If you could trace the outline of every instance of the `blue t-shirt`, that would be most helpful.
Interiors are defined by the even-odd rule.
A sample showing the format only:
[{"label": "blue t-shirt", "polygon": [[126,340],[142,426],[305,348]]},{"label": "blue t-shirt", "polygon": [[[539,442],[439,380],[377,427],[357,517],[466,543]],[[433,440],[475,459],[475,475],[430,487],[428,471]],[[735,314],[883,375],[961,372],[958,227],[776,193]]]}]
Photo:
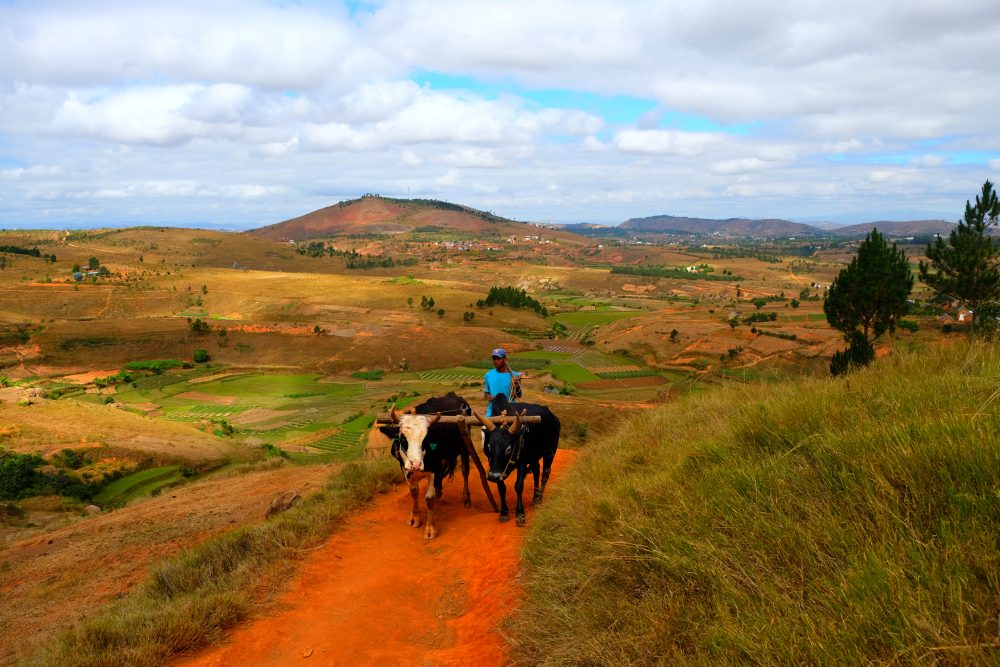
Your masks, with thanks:
[{"label": "blue t-shirt", "polygon": [[[518,397],[510,395],[512,381],[512,377],[520,377],[520,373],[514,371],[501,373],[494,368],[488,371],[484,377],[484,392],[492,396],[496,396],[500,394],[507,396],[509,401],[513,402]],[[492,416],[491,411],[492,405],[487,406],[486,416]]]}]

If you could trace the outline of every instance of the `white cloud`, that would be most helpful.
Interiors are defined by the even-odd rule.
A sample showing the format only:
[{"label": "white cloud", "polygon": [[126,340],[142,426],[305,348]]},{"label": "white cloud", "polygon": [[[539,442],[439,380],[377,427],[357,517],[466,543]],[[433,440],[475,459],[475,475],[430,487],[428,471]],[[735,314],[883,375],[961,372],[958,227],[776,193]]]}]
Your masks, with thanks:
[{"label": "white cloud", "polygon": [[947,163],[947,157],[942,155],[922,155],[911,159],[909,164],[919,167],[939,167]]},{"label": "white cloud", "polygon": [[615,145],[619,150],[627,152],[682,156],[690,157],[702,154],[724,143],[726,137],[720,133],[688,132],[669,130],[627,130],[618,133],[614,140]]},{"label": "white cloud", "polygon": [[[877,4],[848,0],[837,5],[771,0],[756,3],[520,0],[498,4],[450,0],[388,0],[352,13],[338,3],[221,0],[215,3],[38,0],[0,4],[0,220],[56,219],[59,215],[134,220],[145,211],[159,220],[204,220],[207,211],[254,211],[263,224],[330,203],[330,198],[372,191],[405,194],[408,188],[527,219],[572,216],[613,220],[662,212],[767,216],[837,212],[884,217],[903,200],[927,213],[959,211],[983,177],[983,163],[1000,172],[1000,140],[994,111],[1000,107],[1000,72],[995,67],[1000,18],[993,0]],[[978,164],[949,158],[957,151],[985,154]],[[733,211],[697,210],[722,201]]]},{"label": "white cloud", "polygon": [[423,164],[423,160],[409,148],[405,148],[402,153],[399,160],[399,165],[410,167],[415,167]]},{"label": "white cloud", "polygon": [[498,168],[503,166],[507,163],[497,155],[496,151],[480,147],[465,147],[442,156],[436,161],[442,164],[459,167],[486,168]]}]

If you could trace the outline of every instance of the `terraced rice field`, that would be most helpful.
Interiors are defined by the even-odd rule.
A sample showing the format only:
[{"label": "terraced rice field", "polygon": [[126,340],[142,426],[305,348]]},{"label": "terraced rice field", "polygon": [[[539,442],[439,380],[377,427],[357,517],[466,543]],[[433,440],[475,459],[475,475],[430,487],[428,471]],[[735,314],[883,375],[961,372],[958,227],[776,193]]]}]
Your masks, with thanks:
[{"label": "terraced rice field", "polygon": [[584,352],[587,348],[575,343],[561,342],[543,344],[543,348],[547,351],[552,352],[569,355],[575,355]]},{"label": "terraced rice field", "polygon": [[417,373],[417,377],[422,380],[433,381],[462,382],[482,379],[483,372],[471,371],[430,371]]},{"label": "terraced rice field", "polygon": [[220,405],[193,405],[195,406],[164,407],[164,418],[175,421],[190,422],[215,419],[228,419],[243,412],[260,407],[255,405],[232,406]]},{"label": "terraced rice field", "polygon": [[344,452],[354,448],[362,448],[362,434],[351,432],[341,432],[309,445],[310,447],[331,452]]}]

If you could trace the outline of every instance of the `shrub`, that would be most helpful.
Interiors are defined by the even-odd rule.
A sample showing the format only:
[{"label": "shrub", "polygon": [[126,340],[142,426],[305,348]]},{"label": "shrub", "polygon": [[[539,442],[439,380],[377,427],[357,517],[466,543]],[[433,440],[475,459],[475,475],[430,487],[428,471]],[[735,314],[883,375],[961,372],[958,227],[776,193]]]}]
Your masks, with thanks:
[{"label": "shrub", "polygon": [[208,351],[204,348],[196,348],[193,353],[193,360],[197,363],[204,363],[209,361],[211,357]]}]

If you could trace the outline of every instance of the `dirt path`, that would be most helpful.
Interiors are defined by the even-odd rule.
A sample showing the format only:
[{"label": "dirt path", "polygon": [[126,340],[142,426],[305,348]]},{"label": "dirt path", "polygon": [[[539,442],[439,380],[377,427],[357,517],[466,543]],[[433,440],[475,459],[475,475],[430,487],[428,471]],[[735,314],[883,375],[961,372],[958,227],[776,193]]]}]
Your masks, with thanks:
[{"label": "dirt path", "polygon": [[[516,582],[520,549],[525,532],[513,520],[501,525],[488,504],[474,468],[470,476],[473,508],[462,508],[460,478],[449,480],[435,512],[439,535],[433,542],[422,539],[422,530],[406,526],[410,503],[408,492],[402,486],[379,498],[372,507],[354,516],[347,525],[303,563],[297,576],[281,599],[279,611],[234,630],[227,644],[202,653],[180,663],[186,667],[307,664],[317,666],[387,664],[402,666],[504,665],[507,651],[496,625],[516,605],[520,592]],[[559,479],[574,459],[577,452],[559,450],[547,494],[558,491]],[[513,484],[508,485],[508,502],[514,502]],[[528,506],[528,522],[533,521],[534,511]]]}]

